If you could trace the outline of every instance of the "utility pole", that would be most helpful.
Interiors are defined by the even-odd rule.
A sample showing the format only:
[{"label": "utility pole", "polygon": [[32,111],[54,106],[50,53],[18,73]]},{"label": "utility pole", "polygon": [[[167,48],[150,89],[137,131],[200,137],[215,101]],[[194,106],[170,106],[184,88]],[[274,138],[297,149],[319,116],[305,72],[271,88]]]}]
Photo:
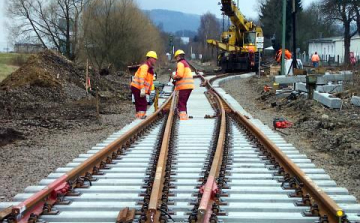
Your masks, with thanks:
[{"label": "utility pole", "polygon": [[281,68],[281,73],[282,75],[286,75],[285,66],[285,47],[286,29],[286,0],[283,0],[283,13],[282,26],[283,24],[282,31],[282,51]]},{"label": "utility pole", "polygon": [[297,12],[296,7],[296,0],[293,0],[292,3],[293,11],[292,9],[293,31],[293,61],[292,65],[293,69],[294,69],[298,68],[297,59],[297,55],[296,49],[297,51],[296,36],[296,16]]}]

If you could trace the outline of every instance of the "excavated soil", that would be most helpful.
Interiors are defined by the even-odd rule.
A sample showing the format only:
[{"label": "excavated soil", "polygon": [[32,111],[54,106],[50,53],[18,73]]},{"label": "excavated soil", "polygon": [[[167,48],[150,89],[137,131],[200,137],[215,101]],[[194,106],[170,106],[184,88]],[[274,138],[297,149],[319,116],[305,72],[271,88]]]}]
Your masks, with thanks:
[{"label": "excavated soil", "polygon": [[[345,187],[360,201],[360,108],[354,106],[350,104],[350,97],[348,93],[343,95],[344,101],[342,110],[335,110],[327,108],[315,101],[306,99],[299,96],[295,99],[277,99],[273,93],[263,93],[265,83],[270,86],[273,84],[270,78],[260,78],[254,77],[252,78],[233,81],[222,84],[222,87],[238,101],[246,110],[266,124],[272,127],[274,118],[282,117],[292,122],[294,127],[282,130],[284,139],[296,146],[301,152],[306,154],[317,166],[322,168],[336,181],[339,186]],[[354,92],[359,92],[358,84],[348,83],[347,88]]]},{"label": "excavated soil", "polygon": [[[89,75],[91,82],[91,90],[86,95],[85,86],[85,70],[84,66],[77,65],[55,52],[47,50],[31,57],[22,67],[12,74],[0,84],[0,202],[11,201],[13,196],[21,192],[28,186],[36,184],[57,168],[65,165],[80,154],[84,153],[116,131],[120,129],[133,120],[135,116],[135,110],[131,100],[131,94],[129,86],[131,75],[126,72],[111,72],[107,75],[101,75],[93,70],[89,70]],[[161,81],[168,79],[169,67],[157,68]],[[99,115],[97,111],[97,104],[99,108]]]},{"label": "excavated soil", "polygon": [[[1,171],[0,178],[0,202],[11,200],[13,196],[23,191],[25,187],[35,184],[57,168],[65,165],[80,154],[85,152],[98,143],[133,120],[134,114],[134,109],[130,100],[131,96],[128,85],[130,79],[129,75],[117,74],[101,76],[90,70],[90,76],[93,90],[87,95],[85,91],[85,69],[77,66],[63,56],[51,51],[46,51],[30,57],[23,66],[0,83],[0,167]],[[97,104],[99,104],[99,114],[97,114]],[[96,101],[96,93],[97,89],[99,96]]]}]

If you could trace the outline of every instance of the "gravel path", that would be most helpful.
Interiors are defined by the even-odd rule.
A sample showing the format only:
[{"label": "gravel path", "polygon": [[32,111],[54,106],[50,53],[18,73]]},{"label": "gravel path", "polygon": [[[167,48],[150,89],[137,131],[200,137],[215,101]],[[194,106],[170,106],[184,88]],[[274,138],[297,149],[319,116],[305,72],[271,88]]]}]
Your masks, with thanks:
[{"label": "gravel path", "polygon": [[98,143],[105,139],[114,132],[120,129],[134,119],[134,112],[133,105],[129,102],[118,104],[118,110],[117,114],[113,114],[101,115],[101,121],[78,122],[75,128],[63,130],[50,130],[45,128],[37,127],[32,128],[33,133],[29,135],[34,138],[27,137],[28,139],[9,144],[0,148],[0,167],[1,171],[0,180],[0,202],[11,201],[12,197],[21,192],[28,186],[37,184],[42,179],[59,167],[66,165],[80,154],[85,153]]},{"label": "gravel path", "polygon": [[[329,151],[325,152],[314,149],[314,144],[319,140],[324,140],[320,138],[317,138],[316,134],[309,136],[303,128],[303,132],[297,128],[290,128],[290,129],[281,130],[290,135],[282,135],[286,140],[294,145],[298,149],[309,157],[319,168],[323,168],[339,186],[347,188],[351,194],[355,196],[360,201],[360,177],[354,177],[355,172],[351,165],[347,164],[336,159],[336,154]],[[256,99],[260,96],[258,86],[253,83],[257,81],[253,79],[239,79],[237,80],[221,84],[221,87],[239,102],[243,106],[245,110],[252,114],[254,118],[261,120],[265,124],[272,127],[273,118],[281,116],[292,122],[296,121],[296,115],[284,115],[281,111],[277,111],[274,109],[270,109],[268,105],[265,105],[258,101]],[[354,165],[360,165],[360,161],[359,163]],[[263,80],[259,80],[261,83]]]}]

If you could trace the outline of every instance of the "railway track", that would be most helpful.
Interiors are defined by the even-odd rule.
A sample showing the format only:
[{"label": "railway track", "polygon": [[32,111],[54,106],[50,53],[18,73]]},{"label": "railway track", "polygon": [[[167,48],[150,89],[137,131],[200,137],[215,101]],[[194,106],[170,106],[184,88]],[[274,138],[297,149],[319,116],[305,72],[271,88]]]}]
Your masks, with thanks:
[{"label": "railway track", "polygon": [[220,75],[196,78],[195,83],[197,87],[193,92],[189,101],[189,112],[194,118],[188,121],[179,121],[175,115],[176,101],[176,92],[163,102],[163,106],[144,121],[135,121],[110,137],[64,167],[58,169],[40,182],[38,186],[27,187],[25,192],[14,197],[14,203],[0,203],[0,218],[4,222],[141,222],[304,222],[359,222],[360,206],[354,197],[349,195],[346,189],[338,187],[323,170],[318,168],[306,157],[274,131],[246,113],[238,103],[218,87],[218,82],[231,78],[242,78],[238,76]]}]

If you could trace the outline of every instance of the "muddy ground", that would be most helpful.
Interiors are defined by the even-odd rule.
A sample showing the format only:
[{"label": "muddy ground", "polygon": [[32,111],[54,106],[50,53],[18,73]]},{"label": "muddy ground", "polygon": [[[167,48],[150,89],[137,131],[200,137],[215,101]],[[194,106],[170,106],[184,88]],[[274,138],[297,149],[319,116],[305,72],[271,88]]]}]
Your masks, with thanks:
[{"label": "muddy ground", "polygon": [[327,108],[317,102],[305,99],[301,97],[295,100],[278,99],[271,93],[262,93],[265,84],[271,86],[272,80],[266,77],[260,78],[254,77],[252,78],[233,81],[222,84],[222,87],[230,94],[250,113],[255,117],[271,127],[273,126],[273,119],[276,117],[282,117],[290,121],[294,124],[292,128],[280,130],[285,133],[281,135],[289,142],[295,145],[301,152],[306,154],[317,166],[322,168],[336,181],[338,185],[347,188],[360,202],[360,108],[352,106],[349,102],[349,98],[344,97],[344,105],[342,110],[335,110]]}]

